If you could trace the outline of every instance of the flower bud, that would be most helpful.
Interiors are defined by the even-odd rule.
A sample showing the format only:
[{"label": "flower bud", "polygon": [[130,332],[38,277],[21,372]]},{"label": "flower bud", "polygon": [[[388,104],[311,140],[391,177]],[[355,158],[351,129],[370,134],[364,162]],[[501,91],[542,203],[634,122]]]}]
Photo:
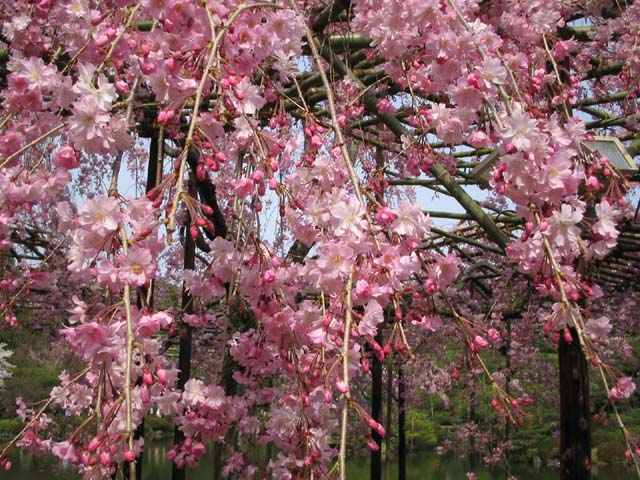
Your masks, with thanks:
[{"label": "flower bud", "polygon": [[486,339],[479,335],[476,335],[473,340],[473,344],[479,349],[483,349],[487,347],[489,345]]},{"label": "flower bud", "polygon": [[111,461],[111,457],[110,453],[105,451],[100,454],[100,461],[101,465],[106,466],[110,465]]},{"label": "flower bud", "polygon": [[335,383],[337,388],[341,393],[346,394],[349,392],[349,387],[347,383],[343,380],[341,379],[337,379]]}]

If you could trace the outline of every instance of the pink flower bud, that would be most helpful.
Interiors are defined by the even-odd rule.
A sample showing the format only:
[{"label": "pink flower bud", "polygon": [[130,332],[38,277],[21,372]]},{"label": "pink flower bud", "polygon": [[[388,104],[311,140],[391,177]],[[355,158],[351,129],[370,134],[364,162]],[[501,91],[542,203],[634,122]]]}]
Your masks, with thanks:
[{"label": "pink flower bud", "polygon": [[324,392],[325,400],[326,403],[331,403],[333,399],[333,396],[331,391],[330,388],[326,387]]},{"label": "pink flower bud", "polygon": [[111,461],[111,456],[109,452],[108,452],[105,451],[100,454],[100,461],[101,465],[106,466],[110,465]]},{"label": "pink flower bud", "polygon": [[168,460],[173,462],[175,459],[177,455],[177,453],[175,447],[173,448],[167,452],[166,457]]},{"label": "pink flower bud", "polygon": [[124,457],[125,461],[129,462],[133,462],[135,459],[135,454],[133,451],[129,450],[128,450],[124,453]]},{"label": "pink flower bud", "polygon": [[368,437],[366,441],[366,443],[368,447],[371,451],[376,452],[380,450],[380,446],[370,437]]},{"label": "pink flower bud", "polygon": [[397,218],[397,214],[392,210],[388,207],[380,207],[377,211],[375,215],[375,220],[381,223],[385,224],[389,224],[393,222]]},{"label": "pink flower bud", "polygon": [[595,176],[591,175],[592,176],[589,176],[585,184],[587,190],[598,190],[600,186],[600,182],[598,180]]},{"label": "pink flower bud", "polygon": [[88,452],[92,452],[96,450],[100,444],[101,443],[98,437],[94,437],[90,442],[87,447]]},{"label": "pink flower bud", "polygon": [[483,349],[487,347],[489,345],[486,339],[479,335],[476,335],[473,340],[473,344],[479,349]]},{"label": "pink flower bud", "polygon": [[196,442],[193,446],[191,450],[192,455],[199,457],[206,451],[206,448],[204,444],[200,442]]},{"label": "pink flower bud", "polygon": [[311,145],[318,148],[322,146],[323,145],[323,141],[322,138],[316,135],[313,135],[311,138]]},{"label": "pink flower bud", "polygon": [[487,146],[491,145],[491,139],[484,132],[480,131],[475,131],[469,138],[469,143],[475,148],[487,147]]},{"label": "pink flower bud", "polygon": [[437,286],[435,282],[435,281],[430,278],[428,278],[424,284],[424,288],[425,292],[431,294],[436,292],[437,290]]},{"label": "pink flower bud", "polygon": [[143,382],[147,385],[151,385],[154,383],[153,380],[151,373],[147,372],[146,371],[143,375]]},{"label": "pink flower bud", "polygon": [[205,168],[204,163],[201,162],[197,164],[196,171],[196,175],[198,180],[202,182],[203,180],[204,182],[207,176]]},{"label": "pink flower bud", "polygon": [[341,379],[337,379],[335,383],[337,388],[341,393],[346,394],[349,392],[349,387],[347,383],[343,380]]},{"label": "pink flower bud", "polygon": [[262,278],[265,284],[266,283],[271,283],[275,281],[276,280],[276,276],[273,270],[269,269],[270,270],[265,271]]},{"label": "pink flower bud", "polygon": [[162,369],[158,369],[156,372],[156,377],[157,375],[158,380],[162,385],[166,385],[168,381],[168,376],[166,370]]},{"label": "pink flower bud", "polygon": [[371,288],[369,284],[366,280],[362,279],[361,279],[356,282],[356,286],[355,290],[356,296],[361,297],[368,297],[371,293]]},{"label": "pink flower bud", "polygon": [[567,328],[565,328],[563,332],[563,337],[566,343],[571,343],[573,342],[573,338],[569,329]]},{"label": "pink flower bud", "polygon": [[263,171],[259,170],[253,171],[252,178],[255,183],[260,183],[263,181],[264,177],[265,176]]},{"label": "pink flower bud", "polygon": [[371,429],[376,431],[376,432],[382,436],[385,436],[386,432],[383,426],[375,420],[371,418],[367,421]]},{"label": "pink flower bud", "polygon": [[141,388],[141,392],[140,393],[142,402],[145,404],[149,403],[151,399],[150,393],[147,385],[143,384]]},{"label": "pink flower bud", "polygon": [[109,38],[106,34],[101,34],[96,38],[95,43],[96,47],[100,48],[108,44],[109,42]]}]

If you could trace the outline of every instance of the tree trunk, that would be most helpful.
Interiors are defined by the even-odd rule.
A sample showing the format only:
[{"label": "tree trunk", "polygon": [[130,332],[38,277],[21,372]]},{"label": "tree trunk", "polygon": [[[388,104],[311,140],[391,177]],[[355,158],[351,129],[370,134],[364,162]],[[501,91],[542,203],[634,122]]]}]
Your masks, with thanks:
[{"label": "tree trunk", "polygon": [[573,341],[569,343],[561,337],[559,347],[560,397],[560,446],[561,480],[589,480],[591,473],[591,440],[589,402],[589,386],[588,365],[578,340],[577,332],[571,328]]}]

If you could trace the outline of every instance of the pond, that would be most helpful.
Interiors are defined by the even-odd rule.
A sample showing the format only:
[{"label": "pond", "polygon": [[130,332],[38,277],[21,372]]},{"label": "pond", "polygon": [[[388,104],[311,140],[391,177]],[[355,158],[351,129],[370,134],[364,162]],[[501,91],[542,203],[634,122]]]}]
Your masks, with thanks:
[{"label": "pond", "polygon": [[[0,472],[0,478],[8,480],[77,480],[80,476],[70,467],[64,467],[50,458],[36,457],[28,453],[16,451],[12,456],[13,466],[11,472]],[[468,469],[467,463],[450,456],[443,457],[431,452],[409,455],[407,469],[407,479],[412,480],[465,480]],[[155,439],[147,443],[143,464],[143,480],[171,480],[171,465],[166,459],[166,453],[171,447],[171,441]],[[556,480],[560,477],[558,470],[545,467],[538,469],[528,465],[518,465],[513,467],[513,472],[519,480]],[[623,465],[601,466],[595,469],[591,480],[631,480],[636,478],[631,470]],[[347,476],[348,480],[369,480],[369,468],[367,459],[358,459],[349,462]],[[207,480],[211,478],[211,454],[209,451],[196,468],[188,469],[187,480]],[[480,468],[476,470],[477,480],[506,480],[505,472]],[[391,464],[392,477],[397,478],[397,464]]]}]

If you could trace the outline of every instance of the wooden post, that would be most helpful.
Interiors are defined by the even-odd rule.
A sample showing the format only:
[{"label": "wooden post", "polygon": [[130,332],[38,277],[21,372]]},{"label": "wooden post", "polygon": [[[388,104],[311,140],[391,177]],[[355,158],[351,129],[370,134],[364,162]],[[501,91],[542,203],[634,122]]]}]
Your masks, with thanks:
[{"label": "wooden post", "polygon": [[[371,374],[372,378],[371,397],[371,417],[380,424],[382,421],[382,396],[383,392],[382,373],[382,363],[378,358],[375,353],[371,351]],[[371,451],[370,468],[370,480],[382,480],[382,453],[380,448],[378,451]],[[374,441],[382,448],[382,436],[376,430],[372,429],[371,434]],[[379,345],[382,341],[382,333],[380,329],[375,338]]]},{"label": "wooden post", "polygon": [[[369,348],[372,381],[371,392],[371,417],[378,423],[382,424],[382,397],[383,393],[382,372],[382,363],[375,352]],[[375,429],[371,430],[372,439],[377,443],[380,448],[378,451],[371,451],[370,464],[370,480],[382,480],[382,437]],[[381,173],[384,168],[384,157],[382,149],[378,148],[376,151],[376,167]],[[374,340],[378,345],[382,345],[383,341],[382,327],[379,327]],[[380,187],[380,191],[376,193],[376,199],[382,204],[384,200],[384,192],[383,187]]]},{"label": "wooden post", "polygon": [[[177,390],[183,391],[186,383],[190,378],[192,343],[192,329],[190,325],[181,320],[179,326],[179,356],[178,365],[179,371],[178,375]],[[195,266],[195,250],[196,244],[189,231],[189,226],[185,226],[184,269],[194,270]],[[182,308],[183,314],[193,314],[193,299],[183,283],[182,292]],[[179,468],[174,462],[172,473],[172,480],[185,480],[186,476],[185,468]],[[174,444],[178,444],[184,440],[184,434],[176,426],[174,433]],[[189,194],[193,196],[195,193],[194,177],[189,176]]]},{"label": "wooden post", "polygon": [[577,332],[571,328],[572,342],[567,342],[562,336],[559,343],[560,403],[560,444],[561,480],[589,480],[591,475],[591,441],[589,399],[589,385],[588,364],[580,345]]},{"label": "wooden post", "polygon": [[391,480],[391,441],[392,421],[393,399],[393,351],[387,358],[387,374],[386,397],[386,423],[385,454],[384,458],[385,468],[385,480]]},{"label": "wooden post", "polygon": [[400,364],[398,367],[398,480],[406,480],[406,431],[405,427],[406,422],[405,403],[405,386],[402,366]]},{"label": "wooden post", "polygon": [[[146,194],[158,184],[158,171],[162,172],[161,158],[159,158],[159,143],[160,136],[157,128],[152,131],[149,148],[149,155],[147,169],[147,177],[145,189]],[[143,286],[138,290],[137,306],[141,310],[148,297],[148,307],[152,309],[153,305],[154,283],[152,280],[148,288]],[[142,472],[144,449],[143,447],[136,461],[136,480],[142,480]],[[138,427],[134,433],[134,439],[144,438],[145,426],[144,416]],[[124,472],[129,471],[125,468]]]}]

